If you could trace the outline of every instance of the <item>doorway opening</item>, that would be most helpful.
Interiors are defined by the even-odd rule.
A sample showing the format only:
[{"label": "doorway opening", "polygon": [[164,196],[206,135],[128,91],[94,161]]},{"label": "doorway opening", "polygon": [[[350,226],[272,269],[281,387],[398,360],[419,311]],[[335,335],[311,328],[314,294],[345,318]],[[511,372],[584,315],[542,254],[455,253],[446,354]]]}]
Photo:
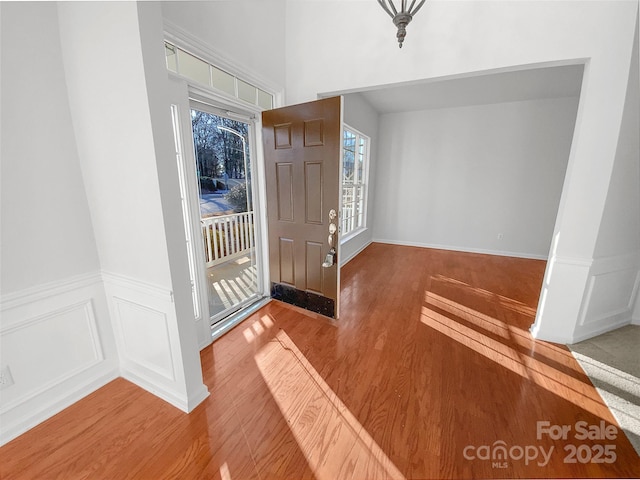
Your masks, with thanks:
[{"label": "doorway opening", "polygon": [[206,284],[211,326],[215,325],[226,317],[261,298],[262,287],[260,263],[256,246],[256,230],[258,217],[254,212],[253,192],[251,171],[254,158],[251,147],[253,143],[254,128],[252,122],[230,118],[227,114],[210,106],[192,103],[190,113],[198,188],[200,222],[206,270]]}]

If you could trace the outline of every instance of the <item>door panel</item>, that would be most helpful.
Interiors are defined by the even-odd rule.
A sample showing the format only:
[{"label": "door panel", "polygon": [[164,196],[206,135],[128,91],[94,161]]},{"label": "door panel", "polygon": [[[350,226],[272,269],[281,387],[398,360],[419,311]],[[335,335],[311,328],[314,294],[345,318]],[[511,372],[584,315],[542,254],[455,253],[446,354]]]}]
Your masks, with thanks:
[{"label": "door panel", "polygon": [[341,97],[335,97],[263,112],[262,119],[267,188],[267,200],[270,271],[273,297],[331,317],[337,317],[339,294],[339,269],[336,252],[332,266],[326,259],[333,245],[337,252],[339,243],[337,232],[333,234],[332,245],[329,244],[329,226],[332,222],[337,225],[339,219],[330,220],[329,214],[330,210],[339,211],[340,189],[341,121]]}]

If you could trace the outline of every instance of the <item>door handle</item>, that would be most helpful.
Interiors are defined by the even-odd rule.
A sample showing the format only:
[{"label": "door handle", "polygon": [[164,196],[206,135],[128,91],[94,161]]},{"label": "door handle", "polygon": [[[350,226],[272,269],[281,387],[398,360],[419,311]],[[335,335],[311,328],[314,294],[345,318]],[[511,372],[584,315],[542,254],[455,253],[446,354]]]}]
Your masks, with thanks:
[{"label": "door handle", "polygon": [[333,221],[337,216],[337,212],[332,208],[329,212],[329,218],[330,220],[328,241],[330,249],[325,258],[325,260],[322,264],[322,268],[329,268],[335,264],[337,260],[337,252],[333,245],[334,241],[334,235],[337,231],[337,227]]},{"label": "door handle", "polygon": [[322,265],[323,268],[328,268],[332,266],[336,263],[337,257],[337,253],[335,249],[336,248],[331,247],[331,248],[326,256],[325,260]]}]

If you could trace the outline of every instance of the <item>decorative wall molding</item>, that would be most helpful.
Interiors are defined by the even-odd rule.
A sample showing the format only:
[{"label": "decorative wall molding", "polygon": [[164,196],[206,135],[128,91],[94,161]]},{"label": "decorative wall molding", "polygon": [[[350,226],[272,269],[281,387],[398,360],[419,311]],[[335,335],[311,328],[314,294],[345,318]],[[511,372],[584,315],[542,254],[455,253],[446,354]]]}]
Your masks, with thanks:
[{"label": "decorative wall molding", "polygon": [[189,385],[186,380],[172,290],[112,272],[95,272],[68,278],[5,295],[1,299],[2,323],[0,327],[0,342],[2,349],[2,366],[9,366],[15,384],[0,390],[0,444],[6,443],[116,378],[121,376],[184,411],[189,412],[210,394],[204,384]]},{"label": "decorative wall molding", "polygon": [[[121,298],[113,296],[112,300],[116,315],[114,319],[118,329],[118,336],[122,341],[121,362],[137,364],[171,381],[175,381],[175,372],[167,322],[167,314],[163,311],[149,307]],[[151,345],[152,349],[147,348]]]},{"label": "decorative wall molding", "polygon": [[627,254],[597,258],[593,260],[589,273],[589,277],[581,311],[576,327],[573,340],[575,342],[581,341],[631,323],[640,281],[640,252],[636,251]]},{"label": "decorative wall molding", "polygon": [[102,271],[102,278],[106,284],[107,284],[135,291],[143,295],[149,295],[165,301],[173,302],[173,292],[168,288],[147,282],[124,275],[106,271]]},{"label": "decorative wall molding", "polygon": [[[3,353],[7,358],[7,362],[16,359],[16,350],[25,351],[24,346],[28,342],[20,340],[32,340],[38,333],[47,332],[52,329],[47,324],[55,323],[56,331],[66,328],[74,333],[72,340],[75,345],[80,337],[77,332],[81,328],[85,330],[85,358],[80,358],[79,347],[74,350],[73,364],[64,370],[52,369],[52,373],[42,372],[43,378],[30,388],[18,395],[10,395],[12,391],[20,391],[7,389],[3,397],[3,401],[0,407],[0,414],[3,414],[20,404],[33,399],[56,385],[64,382],[100,363],[104,358],[97,327],[92,301],[88,300],[77,304],[72,305],[15,323],[10,327],[0,329],[0,337],[7,346],[3,346]],[[52,344],[53,338],[47,337],[50,342],[47,346],[40,346],[40,351],[25,353],[25,363],[35,356],[42,355],[49,349],[53,353],[59,353],[74,345],[69,345],[62,349],[60,344]],[[41,372],[51,365],[44,365],[37,369]],[[20,378],[14,367],[14,377]],[[68,327],[64,326],[65,322],[69,323]]]},{"label": "decorative wall molding", "polygon": [[171,42],[217,67],[239,78],[275,95],[275,106],[279,106],[278,102],[284,91],[283,86],[277,84],[245,66],[238,63],[176,24],[166,19],[163,19],[163,27],[166,40]]},{"label": "decorative wall molding", "polygon": [[92,285],[101,283],[102,280],[100,272],[95,272],[78,275],[57,281],[34,286],[20,291],[3,295],[0,299],[0,311],[4,311],[51,297]]},{"label": "decorative wall molding", "polygon": [[103,272],[104,284],[120,360],[120,368],[121,376],[187,413],[210,394],[203,384],[196,386],[196,391],[192,392],[187,391],[178,324],[172,291],[167,288],[123,275],[110,272]]},{"label": "decorative wall molding", "polygon": [[593,260],[589,259],[578,258],[561,256],[557,256],[552,257],[554,262],[560,264],[580,267],[587,268],[591,268]]},{"label": "decorative wall molding", "polygon": [[96,272],[76,276],[15,292],[2,297],[2,324],[0,328],[0,343],[2,347],[2,365],[10,368],[14,383],[0,391],[0,420],[2,427],[0,434],[0,445],[7,442],[119,376],[118,358],[100,276]]}]

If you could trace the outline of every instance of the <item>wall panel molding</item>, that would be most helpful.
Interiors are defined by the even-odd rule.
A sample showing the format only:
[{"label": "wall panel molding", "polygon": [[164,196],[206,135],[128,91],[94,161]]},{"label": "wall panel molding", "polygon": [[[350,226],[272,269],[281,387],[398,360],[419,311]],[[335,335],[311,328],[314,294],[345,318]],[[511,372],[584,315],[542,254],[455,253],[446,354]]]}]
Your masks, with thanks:
[{"label": "wall panel molding", "polygon": [[1,361],[3,367],[9,366],[14,383],[0,391],[0,445],[7,442],[119,376],[118,358],[99,272],[64,279],[4,295],[1,300],[2,322],[0,329]]},{"label": "wall panel molding", "polygon": [[101,283],[102,279],[99,272],[95,272],[75,276],[63,279],[59,281],[38,285],[16,292],[3,295],[0,300],[0,311],[4,312],[6,310],[12,309],[51,297],[92,285]]},{"label": "wall panel molding", "polygon": [[[5,354],[11,361],[23,356],[21,364],[27,364],[35,359],[43,361],[35,372],[22,372],[20,366],[14,366],[11,375],[23,380],[29,386],[16,389],[6,388],[0,407],[0,416],[22,403],[33,399],[55,386],[66,381],[98,364],[104,360],[92,300],[72,305],[32,318],[28,318],[9,327],[0,329],[3,346],[3,365]],[[23,347],[32,342],[38,335],[46,337],[47,345],[41,345],[38,351],[30,351]],[[74,349],[73,355],[60,358],[53,357],[68,349]],[[53,332],[64,332],[64,334],[52,336]],[[69,361],[70,365],[63,361]],[[62,343],[67,340],[67,344]]]},{"label": "wall panel molding", "polygon": [[201,385],[193,392],[187,392],[184,368],[173,295],[170,289],[126,276],[109,272],[103,272],[104,284],[120,359],[121,376],[187,413],[210,394],[205,386]]},{"label": "wall panel molding", "polygon": [[585,296],[574,334],[573,342],[581,341],[631,323],[640,281],[640,251],[635,251],[627,254],[597,258],[593,260],[590,270]]}]

